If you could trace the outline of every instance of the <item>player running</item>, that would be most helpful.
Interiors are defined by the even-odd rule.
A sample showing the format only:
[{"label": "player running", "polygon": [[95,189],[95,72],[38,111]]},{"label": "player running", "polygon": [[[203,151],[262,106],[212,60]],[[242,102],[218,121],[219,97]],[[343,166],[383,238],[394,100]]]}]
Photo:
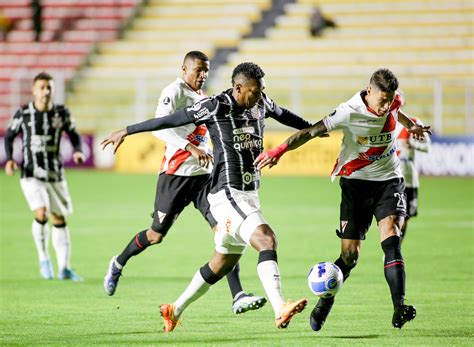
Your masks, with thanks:
[{"label": "player running", "polygon": [[[130,258],[141,253],[148,247],[162,242],[181,212],[191,203],[199,210],[213,230],[216,226],[216,222],[209,211],[209,205],[207,198],[211,183],[212,159],[209,146],[209,135],[205,125],[188,124],[174,129],[168,129],[152,132],[157,137],[166,143],[165,154],[162,161],[159,178],[157,183],[152,225],[147,229],[136,234],[122,252],[111,259],[107,273],[104,279],[104,288],[107,295],[114,295],[123,269]],[[182,67],[182,77],[177,79],[162,90],[155,114],[157,118],[167,116],[180,109],[190,106],[206,97],[202,89],[206,81],[210,66],[209,57],[200,51],[191,51],[185,55]],[[267,302],[264,297],[247,294],[243,291],[239,275],[239,263],[234,268],[227,276],[228,282],[233,299],[232,311],[237,314],[261,308]]]},{"label": "player running", "polygon": [[308,127],[309,123],[291,112],[278,106],[263,93],[265,86],[264,73],[259,66],[253,63],[242,63],[235,68],[232,75],[232,88],[214,97],[208,98],[169,116],[150,120],[130,126],[112,134],[102,142],[104,148],[109,144],[113,144],[115,152],[127,136],[141,132],[180,126],[193,123],[197,125],[206,124],[213,142],[214,165],[211,190],[209,195],[210,211],[217,222],[217,228],[215,236],[215,252],[211,260],[196,272],[190,284],[174,303],[162,305],[161,310],[165,326],[165,333],[174,329],[186,307],[203,295],[236,265],[248,244],[259,252],[257,271],[275,313],[275,323],[277,328],[286,328],[294,315],[302,311],[308,303],[306,299],[285,302],[281,290],[281,283],[276,250],[277,243],[276,236],[261,214],[258,194],[260,176],[253,163],[262,150],[264,122],[265,117],[271,117],[283,124],[300,129]]},{"label": "player running", "polygon": [[[394,308],[392,324],[395,328],[401,328],[406,322],[415,318],[416,314],[415,306],[405,305],[405,277],[404,262],[401,252],[400,230],[406,214],[406,208],[403,179],[398,158],[395,153],[396,149],[396,125],[398,120],[415,139],[423,139],[425,133],[430,133],[430,126],[424,127],[413,122],[400,110],[401,102],[400,96],[397,92],[398,80],[389,69],[380,69],[374,72],[366,89],[356,93],[350,100],[341,104],[329,115],[311,127],[297,132],[275,149],[264,152],[255,161],[259,168],[276,165],[279,159],[286,151],[295,149],[313,138],[340,128],[344,134],[341,150],[332,174],[332,180],[339,175],[342,194],[342,200],[340,208],[340,229],[336,233],[341,239],[341,255],[334,263],[341,269],[346,280],[357,263],[361,245],[370,226],[373,216],[375,216],[381,237],[381,246],[384,252],[384,274],[390,289]],[[334,303],[334,297],[320,299],[310,315],[310,327],[316,332],[321,329]]]}]

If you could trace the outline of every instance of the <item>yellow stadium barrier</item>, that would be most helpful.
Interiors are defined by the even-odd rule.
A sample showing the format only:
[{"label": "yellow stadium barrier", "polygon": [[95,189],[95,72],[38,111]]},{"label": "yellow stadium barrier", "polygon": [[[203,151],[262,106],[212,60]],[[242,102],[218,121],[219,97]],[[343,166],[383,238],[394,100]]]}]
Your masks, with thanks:
[{"label": "yellow stadium barrier", "polygon": [[[286,154],[278,165],[271,169],[264,169],[264,175],[285,176],[309,176],[313,175],[324,176],[329,176],[334,165],[339,152],[342,137],[342,133],[335,132],[328,138],[313,139],[300,148]],[[163,155],[164,151],[164,143],[156,138],[152,135],[147,133],[127,137],[126,141],[117,154],[115,164],[115,169],[120,172],[137,173],[158,173]],[[264,148],[269,149],[275,147],[281,143],[294,132],[279,131],[277,132],[269,132],[265,133]]]}]

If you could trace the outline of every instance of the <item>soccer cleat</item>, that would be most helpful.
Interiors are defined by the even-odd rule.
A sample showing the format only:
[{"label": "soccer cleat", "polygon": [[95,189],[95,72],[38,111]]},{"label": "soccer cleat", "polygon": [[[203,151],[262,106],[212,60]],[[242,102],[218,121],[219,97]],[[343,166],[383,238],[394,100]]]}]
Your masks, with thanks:
[{"label": "soccer cleat", "polygon": [[164,304],[160,306],[160,313],[163,318],[164,324],[163,331],[166,332],[170,332],[174,330],[179,321],[174,315],[174,305],[172,304]]},{"label": "soccer cleat", "polygon": [[251,293],[247,294],[244,293],[233,303],[232,308],[233,313],[238,314],[244,313],[250,310],[256,310],[264,306],[267,301],[265,297],[255,296]]},{"label": "soccer cleat", "polygon": [[393,327],[401,329],[406,322],[413,320],[416,316],[416,309],[414,306],[408,305],[402,305],[402,306],[396,309],[395,310],[393,315],[392,322]]},{"label": "soccer cleat", "polygon": [[277,328],[282,329],[287,328],[290,322],[294,315],[303,311],[307,304],[307,300],[308,299],[305,298],[295,301],[288,300],[288,302],[284,304],[279,314],[275,319],[275,323]]},{"label": "soccer cleat", "polygon": [[327,299],[320,298],[318,302],[312,311],[310,315],[310,325],[313,331],[317,331],[321,330],[327,318],[334,303],[334,297],[330,298],[325,298]]},{"label": "soccer cleat", "polygon": [[106,294],[110,296],[114,295],[115,292],[118,285],[118,283],[119,279],[122,274],[122,270],[117,268],[115,264],[116,258],[118,257],[114,256],[110,261],[108,271],[104,279],[103,285],[105,290]]},{"label": "soccer cleat", "polygon": [[61,280],[70,280],[74,282],[82,282],[83,280],[83,278],[76,273],[76,272],[71,269],[66,268],[58,272],[58,279]]},{"label": "soccer cleat", "polygon": [[49,280],[54,278],[54,272],[51,261],[48,259],[40,262],[40,273],[43,278]]}]

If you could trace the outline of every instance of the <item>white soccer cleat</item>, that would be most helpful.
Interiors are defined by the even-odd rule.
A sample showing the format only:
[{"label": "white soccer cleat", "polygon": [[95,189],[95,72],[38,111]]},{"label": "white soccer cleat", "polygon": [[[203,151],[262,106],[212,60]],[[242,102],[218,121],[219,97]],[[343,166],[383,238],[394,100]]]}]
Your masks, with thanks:
[{"label": "white soccer cleat", "polygon": [[106,294],[110,296],[114,295],[115,292],[118,285],[118,282],[121,275],[122,275],[121,270],[116,267],[115,262],[117,257],[115,255],[110,261],[107,274],[104,278],[104,282],[103,283]]},{"label": "white soccer cleat", "polygon": [[264,306],[267,301],[265,297],[255,296],[251,293],[247,294],[244,293],[233,303],[232,308],[233,313],[238,314],[244,313],[250,310],[256,310]]}]

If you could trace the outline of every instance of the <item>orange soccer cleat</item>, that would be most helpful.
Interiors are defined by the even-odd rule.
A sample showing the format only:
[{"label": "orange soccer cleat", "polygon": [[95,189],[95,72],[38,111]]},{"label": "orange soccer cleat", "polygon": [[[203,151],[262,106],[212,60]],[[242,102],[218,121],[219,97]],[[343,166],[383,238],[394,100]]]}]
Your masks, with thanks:
[{"label": "orange soccer cleat", "polygon": [[307,300],[308,299],[304,298],[296,301],[287,300],[289,301],[285,304],[284,304],[279,314],[275,319],[275,323],[277,328],[282,329],[287,328],[290,322],[294,315],[303,311],[307,304]]},{"label": "orange soccer cleat", "polygon": [[163,327],[164,332],[170,332],[174,330],[179,321],[174,315],[174,305],[172,304],[164,304],[160,306],[160,313],[163,318],[164,324],[164,329]]}]

